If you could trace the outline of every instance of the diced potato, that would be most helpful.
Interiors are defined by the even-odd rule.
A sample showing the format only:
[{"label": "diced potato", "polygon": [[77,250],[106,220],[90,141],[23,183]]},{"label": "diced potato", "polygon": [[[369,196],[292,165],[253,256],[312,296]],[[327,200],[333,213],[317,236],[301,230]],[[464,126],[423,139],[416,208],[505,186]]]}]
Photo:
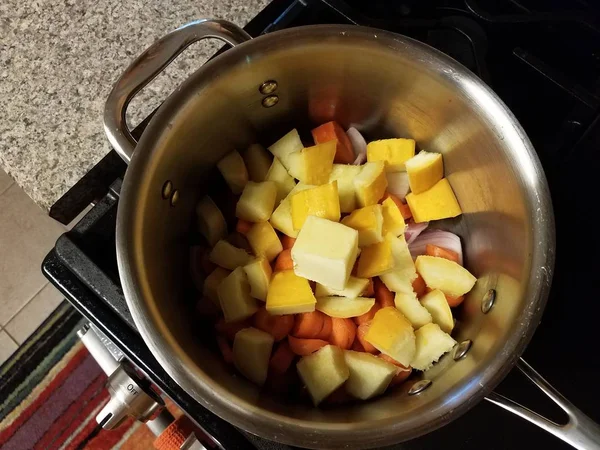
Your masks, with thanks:
[{"label": "diced potato", "polygon": [[362,295],[369,285],[369,279],[359,278],[350,276],[344,289],[340,290],[334,289],[317,283],[315,293],[316,297],[338,296],[354,298]]},{"label": "diced potato", "polygon": [[360,174],[354,178],[354,184],[358,206],[362,207],[375,204],[382,198],[385,193],[387,186],[387,180],[384,169],[384,163],[380,161],[378,162],[369,162],[363,165]]},{"label": "diced potato", "polygon": [[395,306],[409,321],[412,325],[414,329],[417,329],[428,323],[432,323],[432,317],[430,313],[419,301],[414,291],[409,293],[403,292],[397,292],[395,295]]},{"label": "diced potato", "polygon": [[270,334],[255,328],[245,328],[236,333],[233,345],[233,360],[236,367],[246,378],[260,386],[264,384],[267,377],[269,365],[274,339]]},{"label": "diced potato", "polygon": [[372,162],[377,161],[381,161],[385,162],[386,172],[400,172],[405,170],[405,162],[415,155],[415,141],[412,139],[396,138],[375,141],[371,142],[367,145],[367,161]]},{"label": "diced potato", "polygon": [[421,255],[416,258],[415,265],[417,270],[424,280],[427,286],[433,289],[438,289],[446,294],[454,297],[458,297],[465,294],[470,291],[477,280],[468,270],[453,261],[443,258],[424,255]]},{"label": "diced potato", "polygon": [[283,249],[281,242],[277,234],[269,222],[260,222],[253,225],[251,229],[247,232],[246,237],[254,253],[258,257],[264,257],[271,263]]},{"label": "diced potato", "polygon": [[346,213],[350,213],[355,210],[357,206],[356,195],[356,191],[354,185],[354,179],[358,176],[363,167],[356,165],[334,164],[328,182],[337,181],[338,185],[338,190],[341,212]]},{"label": "diced potato", "polygon": [[277,204],[289,194],[293,190],[296,185],[294,178],[288,173],[286,169],[277,157],[273,157],[273,161],[265,178],[266,181],[271,181],[275,182],[277,188],[276,203]]},{"label": "diced potato", "polygon": [[251,262],[253,258],[244,250],[236,247],[224,240],[219,240],[212,249],[209,255],[209,260],[215,264],[229,270],[233,270],[238,267],[243,266]]},{"label": "diced potato", "polygon": [[369,353],[346,350],[344,354],[346,364],[349,370],[349,376],[344,386],[345,390],[351,395],[359,399],[366,400],[383,393],[386,389],[397,371],[397,367],[390,363]]},{"label": "diced potato", "polygon": [[266,258],[261,257],[248,264],[243,267],[250,285],[250,295],[253,297],[262,301],[266,301],[269,284],[272,274],[272,270],[271,266]]},{"label": "diced potato", "polygon": [[405,164],[411,191],[417,194],[421,193],[429,189],[442,179],[444,174],[444,169],[442,155],[438,153],[433,153],[425,151],[421,151],[415,156],[407,161]]},{"label": "diced potato", "polygon": [[357,230],[359,233],[359,246],[364,247],[383,241],[383,236],[382,232],[384,219],[382,212],[382,205],[376,204],[357,209],[342,219],[341,223],[352,228]]},{"label": "diced potato", "polygon": [[312,215],[338,222],[341,216],[337,186],[337,181],[323,185],[300,191],[291,197],[291,202],[292,220],[294,229],[300,230],[308,216]]},{"label": "diced potato", "polygon": [[379,275],[382,281],[392,292],[400,292],[413,293],[412,282],[416,279],[417,275],[414,263],[404,236],[396,237],[389,233],[386,238],[391,242],[392,255],[394,260],[394,267],[392,271]]},{"label": "diced potato", "polygon": [[433,363],[437,362],[442,355],[450,351],[455,346],[456,342],[450,335],[442,331],[438,324],[430,323],[418,329],[415,333],[416,343],[414,356],[409,364],[415,369],[425,371],[431,367]]},{"label": "diced potato", "polygon": [[289,169],[289,173],[300,181],[307,184],[320,185],[328,183],[333,164],[333,160],[336,152],[336,147],[337,141],[331,141],[305,148],[289,155],[288,160],[290,165]]},{"label": "diced potato", "polygon": [[388,198],[382,202],[383,229],[382,233],[385,237],[389,232],[395,236],[399,236],[403,234],[406,227],[404,219],[399,209],[396,204],[391,198]]},{"label": "diced potato", "polygon": [[419,194],[409,193],[406,197],[407,202],[413,215],[413,219],[418,223],[454,217],[463,213],[451,187],[447,179],[444,178],[428,190]]},{"label": "diced potato", "polygon": [[217,290],[222,311],[226,322],[234,322],[246,319],[251,316],[259,309],[255,299],[250,296],[250,287],[244,270],[239,266],[220,283]]},{"label": "diced potato", "polygon": [[415,343],[415,334],[411,324],[397,308],[393,307],[386,307],[381,309],[377,312],[372,320],[371,325],[365,336],[365,340],[375,347],[381,352],[389,356],[407,368],[413,359],[416,350]]},{"label": "diced potato", "polygon": [[382,274],[379,277],[383,283],[390,291],[394,292],[411,293],[413,290],[412,286],[412,282],[408,276],[407,272],[401,271],[392,270],[392,271]]},{"label": "diced potato", "polygon": [[296,129],[293,129],[268,148],[271,153],[279,159],[286,169],[290,168],[288,160],[289,155],[295,152],[302,150],[304,146]]},{"label": "diced potato", "polygon": [[227,234],[227,225],[224,216],[220,210],[209,196],[204,196],[196,206],[196,213],[198,230],[207,240],[210,246],[214,246],[218,240],[225,238]]},{"label": "diced potato", "polygon": [[231,272],[220,267],[216,267],[206,278],[203,285],[203,295],[212,301],[216,305],[220,308],[220,303],[218,295],[218,288],[220,284]]},{"label": "diced potato", "polygon": [[443,292],[437,289],[436,289],[424,295],[420,300],[421,305],[427,309],[431,315],[434,323],[440,326],[443,331],[449,334],[451,333],[454,327],[454,321],[451,309]]},{"label": "diced potato", "polygon": [[240,194],[248,181],[248,173],[242,157],[236,150],[234,150],[220,160],[217,164],[217,168],[221,173],[231,190],[235,194]]},{"label": "diced potato", "polygon": [[265,181],[267,174],[272,163],[272,157],[261,144],[251,144],[244,154],[243,157],[249,176],[250,181],[261,182]]},{"label": "diced potato", "polygon": [[331,345],[327,345],[311,355],[305,356],[298,362],[297,367],[298,372],[302,380],[306,386],[315,406],[316,406],[324,399],[344,383],[349,378],[349,370],[345,362],[344,351],[338,347]]},{"label": "diced potato", "polygon": [[317,300],[316,309],[331,317],[340,318],[350,318],[359,316],[368,312],[373,306],[375,302],[375,298],[357,297],[353,298],[349,297],[328,296],[326,297],[318,297]]},{"label": "diced potato", "polygon": [[394,269],[394,264],[395,264],[392,252],[392,240],[387,238],[383,241],[364,248],[361,253],[356,274],[361,278],[370,278],[375,276],[379,276]]},{"label": "diced potato", "polygon": [[236,205],[236,217],[252,222],[263,222],[268,221],[274,209],[277,192],[277,188],[275,182],[271,181],[266,181],[258,183],[249,181],[246,185]]},{"label": "diced potato", "polygon": [[274,273],[267,294],[266,307],[267,311],[273,315],[295,314],[298,313],[311,312],[315,310],[316,299],[314,295],[307,279],[297,276],[293,270],[288,270]]},{"label": "diced potato", "polygon": [[311,215],[306,220],[291,251],[291,255],[294,262],[294,270],[296,274],[334,289],[341,290],[345,288],[358,254],[358,232],[344,225]]},{"label": "diced potato", "polygon": [[294,238],[297,237],[298,231],[294,229],[292,219],[291,198],[295,193],[314,187],[311,185],[306,185],[302,183],[298,183],[282,201],[272,214],[270,220],[270,222],[274,228],[289,236]]}]

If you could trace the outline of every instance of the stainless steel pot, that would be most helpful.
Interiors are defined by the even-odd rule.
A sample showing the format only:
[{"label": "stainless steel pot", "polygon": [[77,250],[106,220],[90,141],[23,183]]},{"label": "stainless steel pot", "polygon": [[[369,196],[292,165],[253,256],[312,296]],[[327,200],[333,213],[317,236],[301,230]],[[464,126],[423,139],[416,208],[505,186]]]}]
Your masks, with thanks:
[{"label": "stainless steel pot", "polygon": [[[253,39],[235,25],[215,19],[191,23],[165,36],[143,53],[117,82],[106,104],[105,129],[111,143],[129,165],[122,191],[117,220],[118,267],[127,302],[141,335],[165,370],[201,404],[233,424],[267,439],[311,448],[376,447],[413,438],[445,425],[484,398],[534,423],[579,448],[598,448],[600,428],[573,406],[519,358],[539,322],[550,287],[554,257],[554,225],[548,188],[540,163],[523,129],[500,99],[472,73],[447,56],[415,40],[383,31],[352,26],[311,26],[280,31]],[[465,301],[454,336],[462,345],[422,376],[430,386],[415,395],[411,385],[369,403],[326,411],[267,397],[243,378],[231,376],[219,357],[196,341],[182,293],[187,269],[187,237],[196,201],[207,186],[208,174],[222,155],[255,142],[269,143],[292,127],[307,127],[334,119],[346,127],[352,124],[371,137],[413,136],[422,148],[443,153],[447,174],[465,214],[444,224],[463,237],[467,265],[479,280]],[[125,111],[131,98],[191,43],[209,37],[220,39],[234,46],[202,67],[164,102],[137,144],[125,125]],[[493,389],[515,364],[569,415],[569,423],[559,426],[495,393]]]}]

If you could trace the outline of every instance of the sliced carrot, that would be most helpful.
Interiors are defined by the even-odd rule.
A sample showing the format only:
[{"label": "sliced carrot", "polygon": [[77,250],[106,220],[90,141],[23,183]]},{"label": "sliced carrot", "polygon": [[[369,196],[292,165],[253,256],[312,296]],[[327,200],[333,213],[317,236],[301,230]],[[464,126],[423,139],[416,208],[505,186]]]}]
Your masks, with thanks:
[{"label": "sliced carrot", "polygon": [[274,264],[273,271],[293,270],[293,261],[291,255],[291,248],[287,248],[280,252]]},{"label": "sliced carrot", "polygon": [[220,336],[216,336],[217,344],[225,362],[228,364],[233,364],[233,353],[232,349],[227,340],[224,336]]},{"label": "sliced carrot", "polygon": [[344,349],[349,349],[352,345],[356,335],[356,324],[350,319],[336,318],[332,318],[332,329],[329,340],[332,344]]},{"label": "sliced carrot", "polygon": [[330,344],[329,342],[319,339],[306,339],[296,338],[290,335],[288,337],[288,341],[291,351],[297,355],[301,356],[305,356],[313,353],[323,347]]},{"label": "sliced carrot", "polygon": [[332,322],[331,317],[327,316],[328,315],[323,314],[323,326],[321,330],[321,331],[317,337],[318,339],[322,339],[328,341],[331,333],[332,327]]},{"label": "sliced carrot", "polygon": [[407,367],[403,365],[394,359],[384,354],[379,354],[378,357],[398,367],[398,370],[396,374],[392,379],[389,386],[394,386],[400,384],[406,380],[410,376],[412,372],[412,367]]},{"label": "sliced carrot", "polygon": [[451,296],[447,294],[445,294],[448,303],[450,307],[456,307],[460,305],[464,300],[464,295],[463,295],[456,297]]},{"label": "sliced carrot", "polygon": [[250,229],[251,229],[254,224],[255,223],[242,219],[238,219],[236,226],[236,231],[243,235],[246,235]]},{"label": "sliced carrot", "polygon": [[371,321],[364,323],[359,326],[356,331],[356,338],[360,343],[364,349],[368,353],[375,354],[380,353],[373,345],[366,341],[365,336],[371,325]]},{"label": "sliced carrot", "polygon": [[288,341],[282,341],[277,348],[273,354],[269,363],[269,370],[272,374],[277,375],[282,375],[288,370],[294,359],[295,355],[290,348]]},{"label": "sliced carrot", "polygon": [[369,280],[369,283],[362,294],[362,296],[367,297],[374,297],[374,285],[373,280],[371,277]]},{"label": "sliced carrot", "polygon": [[290,249],[292,248],[296,240],[295,238],[290,237],[286,235],[283,235],[281,238],[281,242],[284,250],[289,248]]},{"label": "sliced carrot", "polygon": [[325,320],[325,315],[319,311],[312,311],[314,312],[295,314],[295,323],[291,333],[294,337],[307,339],[319,337],[323,329]]},{"label": "sliced carrot", "polygon": [[255,327],[270,334],[276,342],[285,338],[291,331],[294,325],[294,319],[293,315],[272,315],[263,307],[261,307],[254,316],[253,323]]},{"label": "sliced carrot", "polygon": [[417,278],[412,282],[412,286],[418,298],[425,294],[426,289],[426,285],[424,279],[418,274],[417,273]]},{"label": "sliced carrot", "polygon": [[457,263],[459,262],[459,256],[456,252],[431,244],[426,244],[426,254],[430,256],[440,257],[446,259],[453,261]]},{"label": "sliced carrot", "polygon": [[337,140],[336,151],[334,163],[349,164],[353,163],[355,157],[351,143],[347,135],[340,125],[335,121],[331,121],[321,125],[311,131],[315,144],[321,144],[333,140]]},{"label": "sliced carrot", "polygon": [[220,334],[224,336],[231,341],[233,341],[237,332],[241,330],[250,326],[247,321],[242,321],[227,323],[221,318],[215,325],[215,330]]},{"label": "sliced carrot", "polygon": [[395,306],[394,295],[377,276],[374,280],[374,285],[375,297],[380,306],[383,308],[391,306]]},{"label": "sliced carrot", "polygon": [[366,313],[360,316],[355,317],[354,320],[355,323],[360,326],[364,323],[371,321],[374,317],[377,311],[381,310],[381,306],[377,303],[375,303],[371,309]]}]

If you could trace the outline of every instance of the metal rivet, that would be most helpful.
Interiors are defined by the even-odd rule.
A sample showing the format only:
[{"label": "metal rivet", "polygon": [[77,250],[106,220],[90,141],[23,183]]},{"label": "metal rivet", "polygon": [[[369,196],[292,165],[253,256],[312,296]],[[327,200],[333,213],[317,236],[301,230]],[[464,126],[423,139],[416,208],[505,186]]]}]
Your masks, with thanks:
[{"label": "metal rivet", "polygon": [[279,99],[280,98],[276,95],[270,95],[268,96],[263,98],[262,101],[262,106],[266,108],[269,108],[274,106],[278,103]]},{"label": "metal rivet", "polygon": [[495,302],[496,296],[496,291],[495,289],[491,289],[487,291],[482,300],[481,309],[484,314],[486,314],[490,311],[493,306]]},{"label": "metal rivet", "polygon": [[179,199],[179,191],[175,189],[171,197],[170,204],[170,205],[174,207],[178,201]]},{"label": "metal rivet", "polygon": [[417,382],[412,385],[408,392],[408,395],[414,395],[418,394],[426,389],[432,385],[432,381],[430,380],[425,379]]},{"label": "metal rivet", "polygon": [[463,358],[467,353],[471,347],[472,343],[472,341],[468,339],[463,341],[455,347],[453,357],[455,361],[457,361]]},{"label": "metal rivet", "polygon": [[170,198],[173,189],[173,185],[171,181],[169,180],[167,180],[164,184],[162,188],[162,197],[163,199],[167,199]]},{"label": "metal rivet", "polygon": [[260,93],[266,95],[271,94],[276,91],[276,90],[278,86],[277,82],[274,80],[266,80],[268,81],[263,82],[259,88]]}]

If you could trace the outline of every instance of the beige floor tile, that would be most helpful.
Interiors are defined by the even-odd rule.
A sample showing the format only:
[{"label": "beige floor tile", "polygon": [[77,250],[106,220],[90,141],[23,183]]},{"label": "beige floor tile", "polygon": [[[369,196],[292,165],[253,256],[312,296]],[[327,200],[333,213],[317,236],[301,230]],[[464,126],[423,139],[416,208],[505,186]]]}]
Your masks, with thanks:
[{"label": "beige floor tile", "polygon": [[0,170],[0,194],[2,194],[14,182],[12,178],[1,169]]},{"label": "beige floor tile", "polygon": [[8,323],[4,328],[9,334],[18,344],[22,344],[53,311],[62,301],[64,297],[54,286],[49,283],[26,304]]},{"label": "beige floor tile", "polygon": [[41,273],[40,265],[44,257],[53,246],[59,235],[66,230],[63,226],[49,217],[15,184],[0,195],[0,326],[4,325],[36,294],[43,288],[47,281]]},{"label": "beige floor tile", "polygon": [[17,351],[18,346],[10,337],[5,331],[0,331],[0,364],[4,363],[12,354],[16,349]]}]

